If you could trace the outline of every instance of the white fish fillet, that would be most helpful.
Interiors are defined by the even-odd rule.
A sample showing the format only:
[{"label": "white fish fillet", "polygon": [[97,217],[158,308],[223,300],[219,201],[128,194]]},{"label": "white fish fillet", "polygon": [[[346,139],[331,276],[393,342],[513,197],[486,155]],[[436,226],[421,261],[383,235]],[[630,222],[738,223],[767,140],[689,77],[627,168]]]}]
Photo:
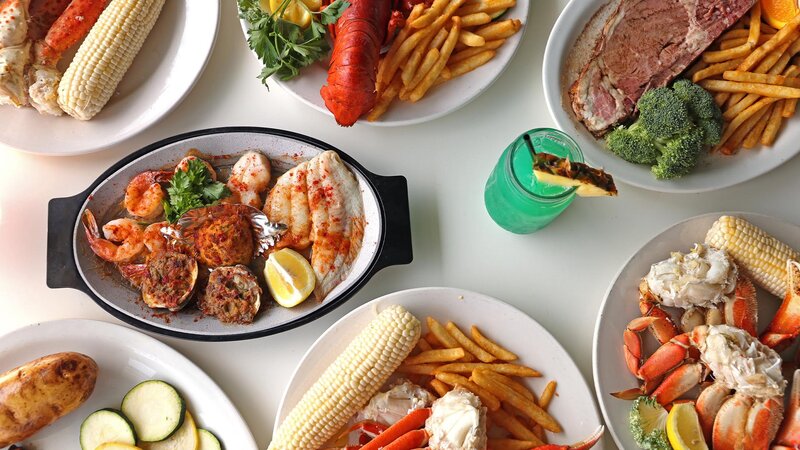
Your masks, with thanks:
[{"label": "white fish fillet", "polygon": [[315,295],[320,302],[346,277],[361,248],[364,234],[365,221],[361,194],[357,180],[335,152],[327,151],[308,161],[307,181],[309,205],[312,223],[311,238],[313,242],[311,263],[317,278]]},{"label": "white fish fillet", "polygon": [[279,177],[267,198],[263,210],[271,222],[286,224],[288,228],[274,248],[278,249],[287,247],[297,250],[303,250],[311,245],[311,214],[309,208],[307,181],[308,162],[303,162]]}]

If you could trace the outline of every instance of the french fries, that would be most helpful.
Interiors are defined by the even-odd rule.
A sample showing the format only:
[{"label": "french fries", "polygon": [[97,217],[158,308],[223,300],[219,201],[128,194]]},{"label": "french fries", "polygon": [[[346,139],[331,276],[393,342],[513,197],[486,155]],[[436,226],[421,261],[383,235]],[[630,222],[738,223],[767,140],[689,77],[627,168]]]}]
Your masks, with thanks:
[{"label": "french fries", "polygon": [[475,371],[470,379],[476,384],[484,388],[500,400],[509,404],[519,409],[537,423],[549,431],[557,433],[563,431],[555,419],[534,402],[527,399],[510,387],[496,380],[490,376],[488,371]]},{"label": "french fries", "polygon": [[492,392],[475,383],[471,380],[461,375],[448,373],[436,373],[436,379],[452,386],[460,386],[470,391],[479,397],[483,405],[490,411],[497,411],[500,407],[500,402],[497,396]]},{"label": "french fries", "polygon": [[477,327],[473,325],[471,328],[472,339],[480,346],[492,354],[498,359],[505,361],[513,361],[518,359],[517,355],[507,350],[483,335]]},{"label": "french fries", "polygon": [[439,349],[423,352],[413,356],[408,357],[405,361],[405,365],[412,365],[437,362],[449,362],[464,358],[465,354],[464,350],[460,348],[452,348],[448,349]]},{"label": "french fries", "polygon": [[511,414],[502,409],[499,409],[490,413],[489,416],[495,424],[507,431],[515,438],[520,440],[536,442],[535,446],[543,445],[543,443],[533,431],[527,428],[525,424]]},{"label": "french fries", "polygon": [[800,74],[797,67],[790,65],[793,57],[800,52],[800,13],[778,31],[762,21],[761,5],[758,1],[748,15],[727,31],[703,55],[688,73],[692,80],[714,94],[715,102],[722,108],[724,124],[722,140],[714,149],[724,154],[735,154],[740,147],[753,148],[760,142],[764,146],[772,145],[777,136],[783,120],[793,116],[800,96]]},{"label": "french fries", "polygon": [[[541,399],[523,380],[543,376],[538,370],[525,365],[510,362],[518,359],[517,355],[486,336],[475,325],[471,326],[469,335],[453,321],[441,322],[432,317],[427,317],[425,321],[428,331],[419,342],[414,353],[406,359],[396,372],[422,386],[427,386],[440,397],[456,387],[464,388],[476,395],[487,409],[489,422],[498,432],[503,430],[505,434],[492,433],[496,446],[491,448],[518,448],[528,445],[525,449],[547,444],[545,430],[558,433],[561,427],[546,410],[552,401],[556,386],[555,381],[550,381],[542,390]],[[468,354],[473,357],[471,363],[465,360]],[[397,73],[395,80],[401,78]]]},{"label": "french fries", "polygon": [[521,29],[522,22],[516,19],[492,20],[492,14],[514,7],[517,0],[434,0],[427,8],[423,2],[415,5],[404,26],[396,36],[385,56],[379,61],[376,85],[378,96],[375,107],[367,116],[368,121],[378,121],[395,100],[418,102],[438,85],[467,73],[491,61],[505,41]]}]

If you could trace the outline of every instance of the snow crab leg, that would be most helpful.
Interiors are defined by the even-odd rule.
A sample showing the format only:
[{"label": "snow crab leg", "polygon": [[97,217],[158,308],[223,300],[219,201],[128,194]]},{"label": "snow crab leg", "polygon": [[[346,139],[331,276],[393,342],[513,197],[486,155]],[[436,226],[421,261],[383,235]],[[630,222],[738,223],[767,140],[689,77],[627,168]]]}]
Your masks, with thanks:
[{"label": "snow crab leg", "polygon": [[604,433],[605,429],[602,425],[587,439],[572,445],[567,446],[565,445],[561,445],[549,444],[535,447],[531,450],[587,450],[593,447],[600,439]]},{"label": "snow crab leg", "polygon": [[793,377],[793,382],[787,412],[784,420],[773,443],[772,450],[788,450],[800,447],[800,370],[795,370]]},{"label": "snow crab leg", "polygon": [[765,331],[761,336],[761,340],[764,344],[777,350],[783,349],[789,346],[800,333],[800,265],[797,261],[787,260],[787,282],[788,290],[778,311]]}]

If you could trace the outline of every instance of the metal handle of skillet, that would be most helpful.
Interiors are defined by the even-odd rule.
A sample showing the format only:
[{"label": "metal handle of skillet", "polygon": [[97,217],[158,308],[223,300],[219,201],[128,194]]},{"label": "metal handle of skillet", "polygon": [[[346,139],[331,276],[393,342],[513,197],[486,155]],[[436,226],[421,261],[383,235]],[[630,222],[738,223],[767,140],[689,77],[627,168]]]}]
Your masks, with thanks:
[{"label": "metal handle of skillet", "polygon": [[51,199],[48,204],[48,224],[46,285],[51,288],[72,288],[90,294],[88,287],[80,276],[73,253],[73,228],[80,212],[80,208],[89,194],[89,189],[71,197]]}]

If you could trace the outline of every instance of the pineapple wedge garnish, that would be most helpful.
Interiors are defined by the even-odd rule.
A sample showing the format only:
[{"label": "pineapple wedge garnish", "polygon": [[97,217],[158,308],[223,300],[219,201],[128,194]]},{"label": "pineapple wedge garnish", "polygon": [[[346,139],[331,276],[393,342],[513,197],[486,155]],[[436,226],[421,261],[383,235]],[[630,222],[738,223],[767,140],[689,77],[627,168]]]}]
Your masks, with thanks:
[{"label": "pineapple wedge garnish", "polygon": [[540,152],[534,155],[533,171],[539,182],[555,185],[570,187],[577,187],[576,194],[583,197],[616,196],[617,190],[612,176],[601,169],[596,169],[582,163],[573,162],[566,158],[562,158],[552,154]]}]

